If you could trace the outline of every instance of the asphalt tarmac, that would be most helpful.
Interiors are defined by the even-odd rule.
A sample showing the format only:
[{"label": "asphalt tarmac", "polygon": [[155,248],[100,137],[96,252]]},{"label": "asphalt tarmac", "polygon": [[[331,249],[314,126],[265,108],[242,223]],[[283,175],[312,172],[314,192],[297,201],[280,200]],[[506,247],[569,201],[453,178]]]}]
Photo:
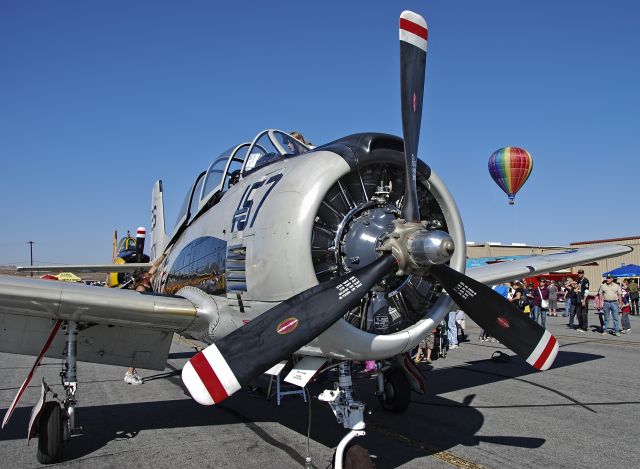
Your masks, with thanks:
[{"label": "asphalt tarmac", "polygon": [[[548,328],[560,341],[560,352],[552,370],[537,373],[516,356],[506,365],[489,360],[495,349],[509,352],[497,343],[478,341],[478,328],[467,319],[470,341],[430,366],[420,365],[427,379],[428,391],[423,397],[415,394],[409,410],[403,414],[389,414],[379,409],[372,380],[359,374],[356,383],[360,396],[373,412],[367,419],[367,435],[358,441],[377,457],[377,468],[451,468],[603,467],[631,468],[639,466],[640,402],[640,319],[631,317],[633,333],[618,337],[574,331],[564,328],[565,318],[548,318]],[[65,460],[56,466],[103,468],[119,467],[190,468],[280,468],[303,467],[307,449],[308,407],[299,395],[285,397],[280,408],[263,394],[253,395],[243,391],[213,408],[202,407],[188,397],[177,372],[194,351],[190,344],[175,338],[165,372],[140,370],[146,382],[138,387],[123,383],[124,368],[79,363],[79,405],[76,422],[83,427],[83,435],[75,436],[66,447]],[[25,436],[31,407],[39,395],[39,380],[44,376],[50,385],[59,383],[60,361],[45,359],[9,425],[0,432],[0,467],[38,467],[35,440],[28,447]],[[313,397],[310,451],[314,468],[329,467],[334,449],[345,430],[337,425],[329,407]],[[4,415],[33,361],[33,357],[0,354],[0,416]],[[315,397],[328,383],[309,387]],[[597,323],[596,315],[590,312],[590,323]]]}]

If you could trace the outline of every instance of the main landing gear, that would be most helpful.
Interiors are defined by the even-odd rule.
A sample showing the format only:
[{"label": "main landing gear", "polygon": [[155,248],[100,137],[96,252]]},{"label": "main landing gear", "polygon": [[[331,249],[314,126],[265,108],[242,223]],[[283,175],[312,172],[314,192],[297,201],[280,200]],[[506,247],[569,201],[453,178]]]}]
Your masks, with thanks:
[{"label": "main landing gear", "polygon": [[[77,381],[76,373],[77,351],[77,341],[78,327],[76,321],[67,321],[66,326],[66,358],[63,371],[61,373],[62,384],[64,391],[64,398],[61,402],[58,397],[43,380],[41,398],[33,410],[29,430],[29,439],[36,434],[38,438],[37,459],[41,464],[50,464],[62,460],[64,443],[68,442],[72,436],[82,433],[82,428],[75,426]],[[45,401],[50,391],[54,400]]]},{"label": "main landing gear", "polygon": [[422,372],[416,366],[408,353],[404,353],[396,356],[392,360],[378,364],[377,383],[377,389],[376,394],[383,409],[390,412],[399,413],[405,412],[411,403],[411,391],[424,395],[426,386]]},{"label": "main landing gear", "polygon": [[396,413],[404,412],[409,406],[411,398],[411,391],[409,381],[403,371],[398,368],[392,368],[385,373],[379,373],[377,377],[378,381],[378,389],[377,393],[380,405],[384,410]]}]

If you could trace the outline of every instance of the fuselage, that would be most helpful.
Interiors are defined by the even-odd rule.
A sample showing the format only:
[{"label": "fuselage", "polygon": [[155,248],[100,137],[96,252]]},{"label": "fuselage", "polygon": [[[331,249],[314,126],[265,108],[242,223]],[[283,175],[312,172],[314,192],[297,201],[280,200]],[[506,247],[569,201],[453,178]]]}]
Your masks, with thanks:
[{"label": "fuselage", "polygon": [[[228,334],[272,307],[298,293],[318,284],[318,268],[311,253],[318,247],[312,245],[319,212],[327,205],[325,197],[335,183],[350,173],[359,162],[357,156],[354,162],[352,145],[330,145],[312,151],[278,158],[268,164],[248,172],[237,181],[223,177],[223,185],[213,196],[195,185],[189,205],[194,209],[177,228],[162,264],[153,280],[154,290],[166,294],[184,296],[193,301],[206,301],[212,304],[208,313],[197,319],[184,334],[210,343]],[[436,325],[448,310],[449,303],[443,295],[433,309],[410,328],[386,335],[372,334],[341,320],[303,349],[301,353],[349,359],[386,358],[410,349]],[[452,199],[437,177],[431,173],[429,183],[436,186],[435,192],[450,208]],[[462,226],[456,213],[445,213],[450,226]],[[372,237],[363,231],[362,237]]]}]

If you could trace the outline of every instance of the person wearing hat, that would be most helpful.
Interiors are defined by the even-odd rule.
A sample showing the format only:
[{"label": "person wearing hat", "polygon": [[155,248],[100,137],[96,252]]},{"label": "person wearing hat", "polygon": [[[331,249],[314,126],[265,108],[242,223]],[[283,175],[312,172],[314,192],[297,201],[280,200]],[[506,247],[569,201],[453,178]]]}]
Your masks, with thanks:
[{"label": "person wearing hat", "polygon": [[577,295],[575,313],[578,320],[578,331],[586,332],[588,329],[588,306],[589,284],[589,280],[584,275],[584,269],[578,269],[578,277],[576,293]]},{"label": "person wearing hat", "polygon": [[604,298],[604,328],[601,334],[603,335],[608,331],[609,314],[612,315],[614,328],[612,332],[615,336],[620,336],[619,329],[619,308],[622,303],[622,294],[621,287],[617,283],[613,282],[613,277],[610,273],[606,278],[606,282],[599,287],[598,294]]}]

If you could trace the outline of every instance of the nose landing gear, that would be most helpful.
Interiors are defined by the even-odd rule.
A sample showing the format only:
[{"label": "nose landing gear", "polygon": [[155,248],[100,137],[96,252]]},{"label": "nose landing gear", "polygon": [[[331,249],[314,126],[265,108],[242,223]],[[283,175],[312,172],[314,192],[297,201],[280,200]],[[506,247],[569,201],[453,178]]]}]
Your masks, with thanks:
[{"label": "nose landing gear", "polygon": [[[339,372],[338,382],[334,384],[334,390],[327,389],[320,394],[319,400],[329,403],[336,418],[339,424],[350,430],[342,439],[338,445],[334,458],[334,469],[342,469],[348,466],[344,463],[349,461],[353,455],[367,451],[356,445],[350,446],[351,441],[356,437],[366,435],[364,419],[365,404],[354,399],[352,394],[351,363],[348,361],[343,361],[339,363],[338,373]],[[374,467],[372,462],[367,453],[365,465],[362,465],[362,460],[357,467],[365,469]]]}]

